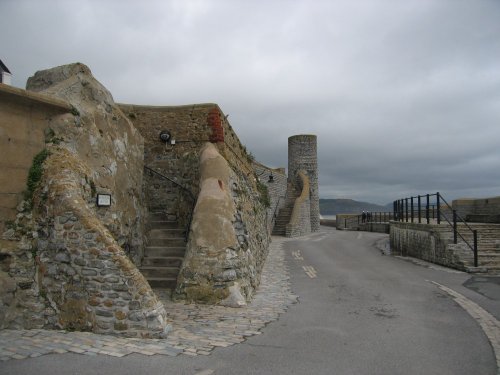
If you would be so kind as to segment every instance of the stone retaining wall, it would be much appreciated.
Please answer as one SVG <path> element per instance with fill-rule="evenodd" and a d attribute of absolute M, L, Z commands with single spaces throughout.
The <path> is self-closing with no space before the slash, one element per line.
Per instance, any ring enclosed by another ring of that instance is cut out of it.
<path fill-rule="evenodd" d="M 64 149 L 53 150 L 46 164 L 46 184 L 47 198 L 39 204 L 49 212 L 51 216 L 41 217 L 38 223 L 39 239 L 35 254 L 37 284 L 40 294 L 46 305 L 45 312 L 50 312 L 46 318 L 49 327 L 64 329 L 123 335 L 129 337 L 161 337 L 166 335 L 169 329 L 166 311 L 142 275 L 100 219 L 98 214 L 106 208 L 96 208 L 88 204 L 91 199 L 91 186 L 80 184 L 91 171 L 71 153 Z"/>
<path fill-rule="evenodd" d="M 442 225 L 422 224 L 398 222 L 391 222 L 390 229 L 390 239 L 391 253 L 395 255 L 409 256 L 450 267 L 455 268 L 460 268 L 463 266 L 458 263 L 453 251 L 448 245 L 452 243 L 452 235 L 447 227 Z"/>

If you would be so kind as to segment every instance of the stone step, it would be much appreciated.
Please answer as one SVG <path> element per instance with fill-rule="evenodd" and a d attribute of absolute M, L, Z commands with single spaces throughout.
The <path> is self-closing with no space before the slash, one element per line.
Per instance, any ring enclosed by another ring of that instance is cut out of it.
<path fill-rule="evenodd" d="M 166 289 L 170 289 L 172 290 L 176 288 L 177 284 L 177 278 L 175 277 L 157 277 L 153 278 L 148 278 L 147 280 L 151 287 L 153 288 Z"/>
<path fill-rule="evenodd" d="M 154 258 L 177 257 L 184 257 L 186 248 L 184 244 L 184 246 L 177 246 L 179 247 L 171 246 L 150 246 L 146 247 L 144 252 L 145 256 L 144 258 L 148 257 L 149 258 Z"/>
<path fill-rule="evenodd" d="M 166 212 L 161 209 L 160 208 L 156 209 L 153 207 L 149 207 L 148 215 L 148 219 L 153 220 L 160 220 L 175 221 L 176 217 L 176 215 Z"/>
<path fill-rule="evenodd" d="M 275 226 L 285 226 L 291 221 L 288 219 L 286 220 L 275 221 Z"/>
<path fill-rule="evenodd" d="M 148 247 L 185 247 L 186 245 L 185 238 L 181 237 L 183 238 L 148 238 L 147 245 L 148 243 Z"/>
<path fill-rule="evenodd" d="M 286 218 L 288 219 L 276 219 L 275 223 L 277 224 L 286 225 L 290 222 L 290 218 Z"/>
<path fill-rule="evenodd" d="M 275 235 L 284 235 L 286 231 L 286 227 L 276 227 L 276 225 L 273 229 L 272 234 Z"/>
<path fill-rule="evenodd" d="M 179 271 L 179 267 L 168 267 L 146 266 L 140 266 L 140 270 L 144 277 L 148 280 L 155 278 L 177 278 Z"/>
<path fill-rule="evenodd" d="M 150 229 L 179 229 L 178 223 L 176 221 L 160 220 L 148 220 L 147 223 L 147 227 Z"/>
<path fill-rule="evenodd" d="M 184 235 L 185 231 L 183 229 L 175 228 L 156 228 L 150 230 L 147 235 L 149 239 L 174 239 L 183 238 L 184 240 Z"/>
<path fill-rule="evenodd" d="M 169 257 L 144 257 L 142 262 L 142 266 L 145 267 L 175 267 L 180 268 L 182 264 L 183 260 L 183 257 L 171 256 L 167 256 Z"/>

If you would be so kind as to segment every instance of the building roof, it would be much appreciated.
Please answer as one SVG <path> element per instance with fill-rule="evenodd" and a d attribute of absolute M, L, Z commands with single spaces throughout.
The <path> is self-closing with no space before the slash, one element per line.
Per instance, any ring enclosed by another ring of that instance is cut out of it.
<path fill-rule="evenodd" d="M 0 58 L 0 70 L 1 70 L 7 73 L 12 74 L 7 67 L 2 61 Z"/>

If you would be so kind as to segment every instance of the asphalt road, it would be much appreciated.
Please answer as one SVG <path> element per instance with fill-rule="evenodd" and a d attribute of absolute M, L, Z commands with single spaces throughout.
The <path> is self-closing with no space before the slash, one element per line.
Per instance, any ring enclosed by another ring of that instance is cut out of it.
<path fill-rule="evenodd" d="M 209 356 L 188 357 L 184 356 L 173 357 L 132 355 L 122 358 L 102 356 L 89 357 L 74 354 L 50 355 L 19 361 L 9 361 L 0 366 L 0 374 L 195 374 L 201 375 L 244 374 L 462 374 L 497 375 L 495 355 L 486 335 L 477 322 L 447 294 L 431 282 L 437 282 L 479 303 L 499 318 L 500 310 L 495 288 L 484 287 L 485 293 L 481 293 L 481 278 L 477 282 L 468 275 L 437 267 L 430 268 L 383 254 L 373 245 L 388 236 L 363 232 L 345 232 L 322 228 L 322 232 L 284 243 L 290 271 L 293 292 L 300 297 L 298 302 L 276 322 L 269 324 L 260 335 L 251 337 L 244 343 L 215 351 Z"/>

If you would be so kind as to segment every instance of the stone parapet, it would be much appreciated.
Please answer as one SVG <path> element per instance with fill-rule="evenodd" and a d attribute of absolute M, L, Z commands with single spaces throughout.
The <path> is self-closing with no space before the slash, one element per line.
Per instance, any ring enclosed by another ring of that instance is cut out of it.
<path fill-rule="evenodd" d="M 500 197 L 488 197 L 490 198 L 472 199 L 457 199 L 452 202 L 452 208 L 464 219 L 471 222 L 479 222 L 500 223 Z"/>
<path fill-rule="evenodd" d="M 449 267 L 460 269 L 464 269 L 464 265 L 453 250 L 453 248 L 448 246 L 452 243 L 452 233 L 447 225 L 410 223 L 400 222 L 390 222 L 390 241 L 391 253 L 395 255 L 409 256 L 424 260 Z"/>

